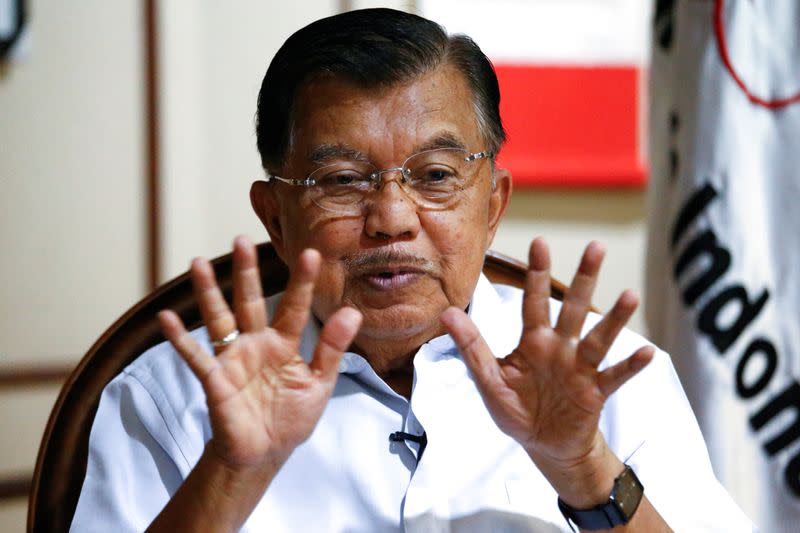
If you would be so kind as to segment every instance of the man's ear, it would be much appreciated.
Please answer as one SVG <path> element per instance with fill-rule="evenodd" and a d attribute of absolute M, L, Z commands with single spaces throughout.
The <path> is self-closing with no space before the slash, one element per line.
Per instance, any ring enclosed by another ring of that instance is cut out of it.
<path fill-rule="evenodd" d="M 280 220 L 280 205 L 277 197 L 274 188 L 265 181 L 256 181 L 251 185 L 250 194 L 251 205 L 267 231 L 274 247 L 279 256 L 283 257 L 284 246 L 283 229 Z"/>
<path fill-rule="evenodd" d="M 491 245 L 500 222 L 505 214 L 511 196 L 512 188 L 512 179 L 510 171 L 500 168 L 494 168 L 494 187 L 490 194 L 488 217 L 488 236 L 487 249 Z"/>

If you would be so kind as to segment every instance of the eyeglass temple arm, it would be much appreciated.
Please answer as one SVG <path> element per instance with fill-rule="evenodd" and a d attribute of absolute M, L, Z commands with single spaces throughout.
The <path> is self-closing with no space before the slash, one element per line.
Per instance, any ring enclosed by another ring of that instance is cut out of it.
<path fill-rule="evenodd" d="M 312 178 L 307 178 L 303 180 L 295 179 L 283 178 L 279 176 L 267 173 L 265 179 L 266 183 L 275 180 L 292 185 L 297 186 L 312 186 L 316 184 L 316 181 Z"/>
<path fill-rule="evenodd" d="M 493 152 L 489 151 L 481 151 L 483 152 L 479 152 L 468 155 L 465 159 L 465 161 L 471 162 L 477 159 L 486 158 L 490 158 L 494 155 Z"/>

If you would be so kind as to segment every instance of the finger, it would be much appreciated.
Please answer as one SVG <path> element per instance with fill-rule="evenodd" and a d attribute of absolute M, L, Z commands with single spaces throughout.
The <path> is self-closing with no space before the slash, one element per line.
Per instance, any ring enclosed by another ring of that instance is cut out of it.
<path fill-rule="evenodd" d="M 598 385 L 602 393 L 607 397 L 611 395 L 630 379 L 638 373 L 652 361 L 656 349 L 653 346 L 646 346 L 639 349 L 632 355 L 628 358 L 601 372 L 598 377 Z"/>
<path fill-rule="evenodd" d="M 253 244 L 246 236 L 239 236 L 234 240 L 233 261 L 233 303 L 235 319 L 239 329 L 244 332 L 258 331 L 265 328 L 268 324 L 265 300 L 263 295 L 258 266 L 257 254 Z"/>
<path fill-rule="evenodd" d="M 526 275 L 522 310 L 524 330 L 550 326 L 549 306 L 550 290 L 550 259 L 548 246 L 543 238 L 537 238 L 532 241 L 529 251 L 529 266 Z"/>
<path fill-rule="evenodd" d="M 168 310 L 160 311 L 157 316 L 163 333 L 200 381 L 203 382 L 210 372 L 217 366 L 218 362 L 189 334 L 180 318 L 175 312 Z"/>
<path fill-rule="evenodd" d="M 318 274 L 321 259 L 318 251 L 311 249 L 306 249 L 300 255 L 297 261 L 296 267 L 292 273 L 286 289 L 276 311 L 272 327 L 293 339 L 299 339 L 309 317 L 315 280 Z"/>
<path fill-rule="evenodd" d="M 219 287 L 211 264 L 205 258 L 197 258 L 192 261 L 191 272 L 195 297 L 198 302 L 202 318 L 212 341 L 220 341 L 236 329 L 236 321 Z M 218 347 L 217 354 L 221 351 Z"/>
<path fill-rule="evenodd" d="M 468 317 L 464 311 L 455 307 L 449 307 L 441 316 L 442 323 L 457 345 L 468 367 L 472 373 L 480 391 L 484 393 L 495 388 L 495 384 L 501 379 L 500 372 L 500 367 L 495 357 L 483 338 L 472 320 Z"/>
<path fill-rule="evenodd" d="M 612 308 L 593 328 L 579 344 L 579 356 L 588 363 L 596 367 L 603 359 L 622 328 L 626 325 L 638 305 L 638 298 L 632 291 L 626 290 L 620 296 Z"/>
<path fill-rule="evenodd" d="M 314 353 L 312 360 L 309 365 L 311 369 L 319 374 L 326 380 L 333 380 L 338 374 L 338 367 L 343 353 L 351 344 L 357 333 L 362 321 L 362 314 L 354 308 L 344 307 L 329 317 L 320 334 L 319 341 Z"/>
<path fill-rule="evenodd" d="M 556 326 L 556 330 L 563 335 L 570 337 L 578 337 L 587 313 L 591 306 L 591 299 L 596 283 L 598 273 L 604 254 L 604 248 L 598 243 L 593 241 L 586 247 L 579 266 L 570 286 L 565 294 L 563 303 Z"/>

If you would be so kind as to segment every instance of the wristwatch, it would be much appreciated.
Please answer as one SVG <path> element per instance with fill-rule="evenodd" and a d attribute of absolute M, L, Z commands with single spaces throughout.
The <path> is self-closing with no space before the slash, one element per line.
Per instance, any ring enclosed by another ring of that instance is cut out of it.
<path fill-rule="evenodd" d="M 643 486 L 630 466 L 625 465 L 625 469 L 615 480 L 611 493 L 607 502 L 589 509 L 581 510 L 573 508 L 558 498 L 558 507 L 572 529 L 572 523 L 584 530 L 591 530 L 608 529 L 621 525 L 627 524 L 633 516 L 640 503 L 643 493 Z"/>

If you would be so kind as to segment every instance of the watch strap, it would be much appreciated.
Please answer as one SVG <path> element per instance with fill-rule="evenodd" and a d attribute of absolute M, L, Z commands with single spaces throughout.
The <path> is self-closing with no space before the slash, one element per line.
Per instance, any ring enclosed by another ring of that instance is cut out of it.
<path fill-rule="evenodd" d="M 610 529 L 617 526 L 626 524 L 630 521 L 640 502 L 643 494 L 643 487 L 630 466 L 625 465 L 625 470 L 614 480 L 614 486 L 607 502 L 588 509 L 579 510 L 571 507 L 558 497 L 558 508 L 572 529 L 573 524 L 582 529 L 589 530 Z"/>
<path fill-rule="evenodd" d="M 591 530 L 610 529 L 619 525 L 623 525 L 627 522 L 616 507 L 609 502 L 594 507 L 590 509 L 580 510 L 571 507 L 558 497 L 558 503 L 559 509 L 572 529 L 572 523 L 580 529 Z"/>

